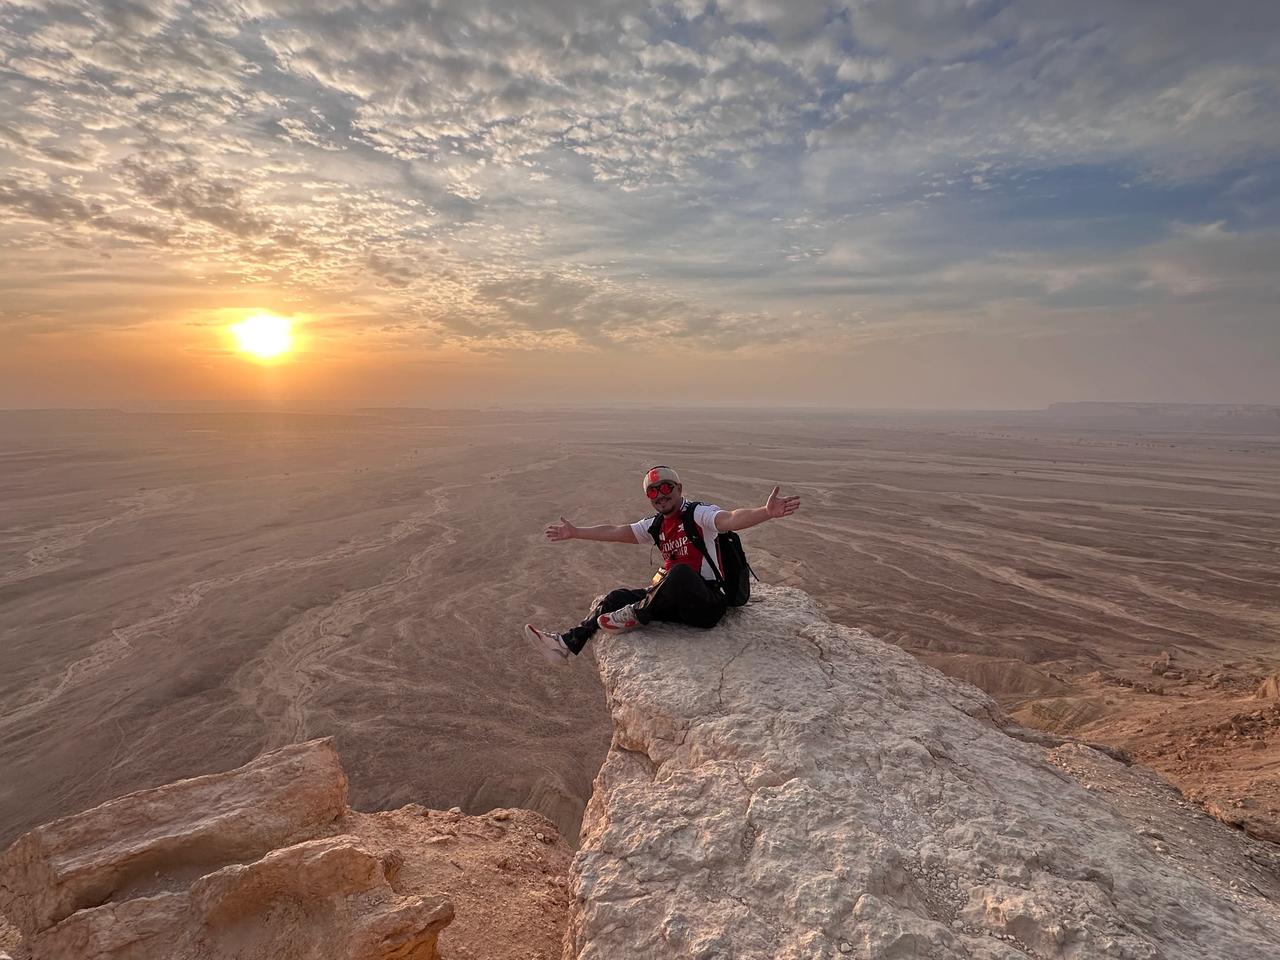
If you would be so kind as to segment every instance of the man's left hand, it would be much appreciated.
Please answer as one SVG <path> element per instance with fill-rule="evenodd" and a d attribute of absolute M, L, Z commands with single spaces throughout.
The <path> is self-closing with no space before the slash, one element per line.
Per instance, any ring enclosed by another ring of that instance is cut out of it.
<path fill-rule="evenodd" d="M 788 516 L 796 512 L 800 505 L 800 496 L 790 496 L 786 497 L 780 496 L 780 487 L 775 486 L 769 496 L 765 506 L 769 518 L 779 518 Z"/>

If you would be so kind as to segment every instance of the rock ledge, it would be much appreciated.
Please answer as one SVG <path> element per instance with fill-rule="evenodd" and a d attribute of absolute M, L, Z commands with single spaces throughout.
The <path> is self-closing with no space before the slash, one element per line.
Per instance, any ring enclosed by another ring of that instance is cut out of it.
<path fill-rule="evenodd" d="M 1118 957 L 1133 960 L 1273 960 L 1280 940 L 1280 861 L 1271 845 L 1251 840 L 1198 811 L 1150 771 L 1126 765 L 1090 747 L 1020 730 L 977 688 L 946 678 L 897 648 L 826 620 L 807 595 L 792 589 L 763 587 L 755 600 L 708 634 L 664 626 L 601 640 L 593 647 L 615 724 L 614 740 L 584 817 L 581 848 L 574 862 L 566 959 L 671 957 L 815 960 L 819 958 L 1004 960 Z"/>

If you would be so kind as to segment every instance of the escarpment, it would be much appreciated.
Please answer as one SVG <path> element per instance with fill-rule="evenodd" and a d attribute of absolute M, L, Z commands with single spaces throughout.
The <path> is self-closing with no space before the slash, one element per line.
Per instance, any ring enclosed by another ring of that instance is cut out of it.
<path fill-rule="evenodd" d="M 363 814 L 347 807 L 346 779 L 330 741 L 292 745 L 232 771 L 142 791 L 28 832 L 0 860 L 0 943 L 17 960 L 552 960 L 704 958 L 710 960 L 1094 960 L 1274 960 L 1280 944 L 1280 851 L 1210 818 L 1152 773 L 1104 750 L 1019 728 L 979 689 L 945 677 L 899 649 L 827 621 L 802 591 L 762 586 L 755 601 L 708 632 L 659 625 L 592 643 L 614 722 L 614 739 L 585 814 L 576 858 L 546 819 L 524 810 L 495 810 L 478 817 L 414 806 Z"/>
<path fill-rule="evenodd" d="M 820 958 L 971 958 L 977 960 L 1120 957 L 1135 960 L 1271 960 L 1280 948 L 1280 858 L 1272 845 L 1252 840 L 1195 809 L 1155 775 L 1085 745 L 1020 730 L 977 688 L 947 678 L 898 649 L 826 620 L 805 593 L 764 587 L 754 602 L 708 633 L 659 626 L 595 642 L 595 651 L 616 731 L 585 815 L 573 875 L 566 959 L 677 957 L 813 960 Z"/>

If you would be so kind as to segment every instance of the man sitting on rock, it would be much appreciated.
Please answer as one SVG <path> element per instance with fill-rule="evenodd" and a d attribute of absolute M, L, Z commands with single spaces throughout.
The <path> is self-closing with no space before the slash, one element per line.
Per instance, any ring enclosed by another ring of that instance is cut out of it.
<path fill-rule="evenodd" d="M 583 622 L 561 634 L 525 625 L 524 634 L 551 662 L 564 663 L 570 654 L 578 655 L 598 628 L 615 634 L 656 620 L 706 628 L 716 626 L 726 610 L 726 597 L 714 571 L 724 569 L 720 556 L 715 557 L 715 569 L 686 533 L 682 522 L 683 489 L 676 471 L 666 465 L 653 467 L 644 475 L 644 493 L 662 519 L 658 540 L 665 562 L 648 588 L 619 588 L 602 597 Z M 718 534 L 750 528 L 769 519 L 789 516 L 799 508 L 799 496 L 780 497 L 778 487 L 774 487 L 764 506 L 728 511 L 706 503 L 696 507 L 693 516 L 707 550 L 716 552 Z M 548 540 L 555 542 L 576 539 L 634 544 L 653 544 L 649 531 L 655 517 L 650 516 L 630 524 L 577 527 L 563 517 L 544 531 Z"/>

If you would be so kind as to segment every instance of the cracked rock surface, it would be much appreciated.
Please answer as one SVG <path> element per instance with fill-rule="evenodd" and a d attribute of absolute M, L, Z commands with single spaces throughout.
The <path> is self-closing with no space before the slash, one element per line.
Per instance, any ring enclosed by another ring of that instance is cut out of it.
<path fill-rule="evenodd" d="M 927 958 L 1129 958 L 1133 960 L 1272 960 L 1280 947 L 1280 873 L 1273 845 L 1252 840 L 1203 814 L 1148 770 L 1128 766 L 1084 744 L 1045 738 L 1014 727 L 985 693 L 924 666 L 902 650 L 826 620 L 806 593 L 762 585 L 753 601 L 710 632 L 659 626 L 593 642 L 613 718 L 614 740 L 584 817 L 581 847 L 574 863 L 565 958 L 670 957 L 793 960 Z"/>

